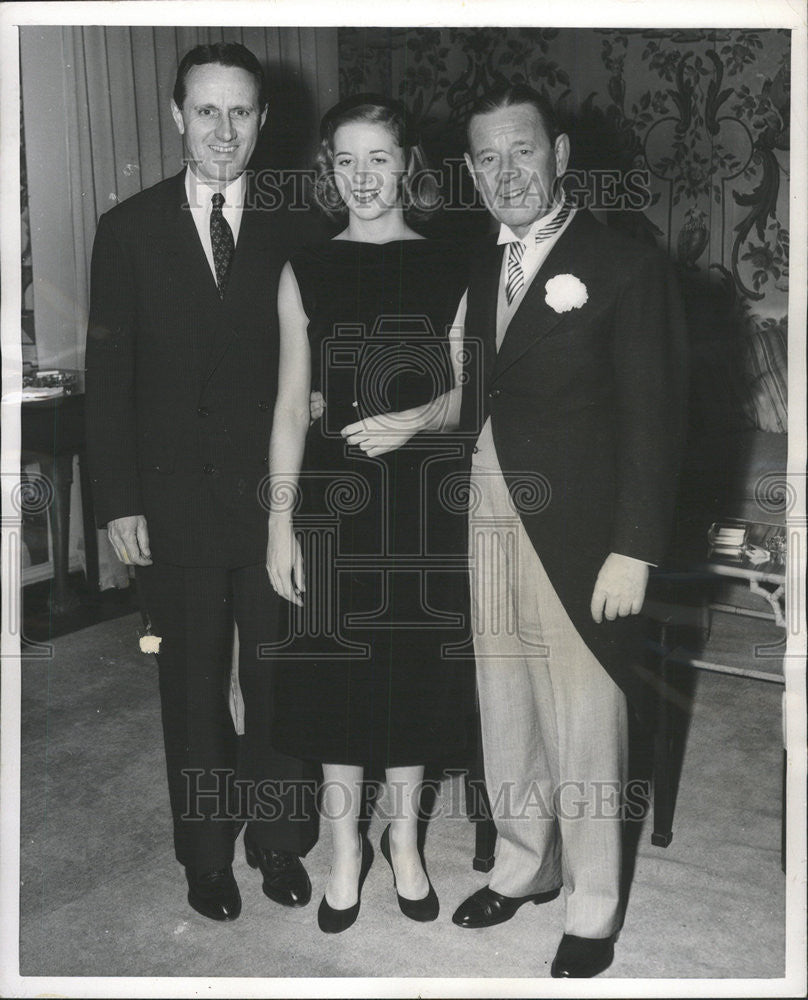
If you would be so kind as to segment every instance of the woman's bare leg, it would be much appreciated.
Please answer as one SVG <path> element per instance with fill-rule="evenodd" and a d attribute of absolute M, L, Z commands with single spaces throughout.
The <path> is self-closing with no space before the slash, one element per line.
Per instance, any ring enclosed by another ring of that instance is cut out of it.
<path fill-rule="evenodd" d="M 362 791 L 363 768 L 351 765 L 323 764 L 324 787 L 321 803 L 321 815 L 330 830 L 332 849 L 332 865 L 325 893 L 326 902 L 334 909 L 347 909 L 357 902 L 362 855 L 358 829 L 358 822 Z"/>
<path fill-rule="evenodd" d="M 429 883 L 423 868 L 417 842 L 417 826 L 424 771 L 423 765 L 403 767 L 387 768 L 386 775 L 391 799 L 393 804 L 390 828 L 390 847 L 398 894 L 408 899 L 417 900 L 428 896 Z"/>

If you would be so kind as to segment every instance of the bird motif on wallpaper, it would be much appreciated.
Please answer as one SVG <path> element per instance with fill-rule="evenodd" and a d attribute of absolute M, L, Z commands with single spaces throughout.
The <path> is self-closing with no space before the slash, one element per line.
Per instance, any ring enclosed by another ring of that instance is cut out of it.
<path fill-rule="evenodd" d="M 706 216 L 704 212 L 698 209 L 689 209 L 686 214 L 686 220 L 678 235 L 677 242 L 677 259 L 684 268 L 694 268 L 696 262 L 708 245 L 709 235 Z"/>

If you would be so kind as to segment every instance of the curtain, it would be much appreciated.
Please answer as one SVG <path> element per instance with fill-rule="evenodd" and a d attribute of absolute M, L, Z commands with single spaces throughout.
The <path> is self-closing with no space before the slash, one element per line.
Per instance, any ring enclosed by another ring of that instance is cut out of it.
<path fill-rule="evenodd" d="M 308 166 L 313 158 L 319 118 L 338 98 L 337 29 L 304 27 L 21 26 L 20 31 L 21 70 L 27 157 L 35 335 L 39 368 L 83 369 L 89 287 L 89 264 L 98 217 L 117 203 L 177 172 L 181 167 L 181 142 L 168 107 L 178 64 L 183 54 L 198 43 L 235 40 L 247 46 L 264 66 L 269 84 L 270 110 L 252 165 L 289 169 Z M 125 571 L 110 554 L 104 533 L 100 539 L 102 587 L 125 585 Z"/>
<path fill-rule="evenodd" d="M 97 220 L 108 208 L 179 170 L 181 163 L 181 142 L 170 114 L 169 102 L 179 59 L 196 43 L 238 40 L 252 50 L 264 67 L 270 84 L 270 115 L 256 154 L 261 166 L 302 167 L 311 162 L 319 117 L 338 97 L 337 28 L 88 26 L 21 27 L 22 72 L 28 148 L 35 315 L 40 366 L 83 367 L 89 261 Z"/>

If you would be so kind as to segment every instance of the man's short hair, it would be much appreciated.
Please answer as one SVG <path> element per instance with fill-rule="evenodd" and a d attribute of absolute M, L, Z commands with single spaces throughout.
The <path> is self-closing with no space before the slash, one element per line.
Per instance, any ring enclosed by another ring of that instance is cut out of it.
<path fill-rule="evenodd" d="M 477 99 L 470 111 L 466 128 L 466 144 L 470 147 L 469 134 L 470 125 L 474 117 L 508 107 L 528 104 L 536 109 L 551 145 L 563 131 L 549 99 L 526 84 L 505 84 L 491 90 Z"/>
<path fill-rule="evenodd" d="M 189 72 L 195 66 L 213 64 L 244 69 L 254 77 L 257 86 L 259 110 L 263 110 L 267 103 L 268 98 L 264 71 L 258 60 L 252 52 L 240 43 L 222 42 L 197 45 L 185 54 L 178 67 L 173 93 L 173 99 L 178 108 L 182 109 L 186 94 L 186 80 Z"/>

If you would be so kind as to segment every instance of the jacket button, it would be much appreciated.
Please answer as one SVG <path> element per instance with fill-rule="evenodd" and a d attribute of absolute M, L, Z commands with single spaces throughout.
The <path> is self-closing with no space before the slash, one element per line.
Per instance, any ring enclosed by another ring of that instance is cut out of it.
<path fill-rule="evenodd" d="M 205 406 L 200 406 L 197 410 L 197 414 L 201 417 L 205 417 L 209 416 L 210 410 Z"/>
<path fill-rule="evenodd" d="M 262 458 L 262 464 L 267 465 L 268 465 L 268 457 L 266 456 Z"/>
<path fill-rule="evenodd" d="M 266 411 L 269 407 L 269 402 L 265 400 L 261 400 L 258 402 L 258 406 L 261 411 Z"/>
<path fill-rule="evenodd" d="M 214 465 L 209 463 L 204 465 L 202 471 L 204 473 L 209 475 L 214 473 L 216 470 Z"/>
<path fill-rule="evenodd" d="M 488 393 L 489 398 L 494 398 L 498 397 L 501 393 L 501 389 L 497 388 L 492 390 Z"/>

